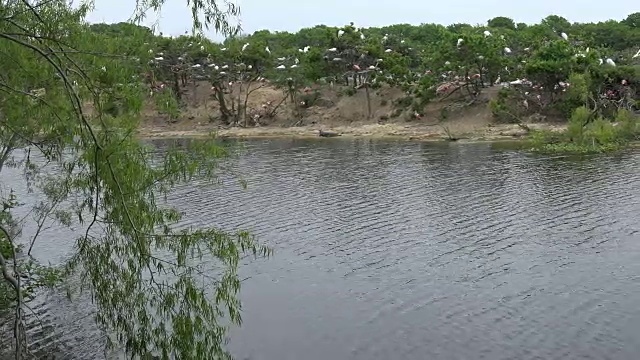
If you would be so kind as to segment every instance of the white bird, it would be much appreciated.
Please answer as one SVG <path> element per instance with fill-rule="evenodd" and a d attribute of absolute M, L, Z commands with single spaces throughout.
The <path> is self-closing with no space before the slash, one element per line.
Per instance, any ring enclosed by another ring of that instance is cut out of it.
<path fill-rule="evenodd" d="M 294 64 L 289 67 L 291 68 L 296 68 L 299 66 L 296 64 Z"/>
<path fill-rule="evenodd" d="M 457 47 L 460 47 L 464 41 L 462 38 L 459 38 L 457 41 Z"/>
<path fill-rule="evenodd" d="M 327 50 L 330 52 L 336 52 L 337 50 L 338 49 L 334 47 Z"/>
<path fill-rule="evenodd" d="M 361 33 L 360 36 L 360 37 L 363 41 L 365 39 L 365 35 Z"/>
<path fill-rule="evenodd" d="M 371 65 L 367 68 L 370 70 L 374 70 L 377 68 L 373 65 Z"/>
<path fill-rule="evenodd" d="M 280 57 L 276 59 L 279 61 L 284 61 L 287 59 L 284 57 Z"/>
<path fill-rule="evenodd" d="M 215 66 L 217 65 L 212 63 L 207 66 L 209 67 L 217 67 Z"/>
<path fill-rule="evenodd" d="M 228 69 L 229 67 L 229 65 L 226 65 L 226 64 L 222 66 L 222 69 Z"/>
<path fill-rule="evenodd" d="M 219 66 L 215 65 L 214 64 L 214 69 L 217 70 L 219 70 Z"/>
<path fill-rule="evenodd" d="M 226 72 L 220 72 L 221 75 L 226 75 Z"/>
<path fill-rule="evenodd" d="M 250 45 L 249 43 L 245 43 L 242 48 L 241 51 L 245 51 L 248 46 Z"/>
<path fill-rule="evenodd" d="M 201 66 L 201 64 L 195 64 L 190 67 L 194 68 L 200 68 Z"/>
<path fill-rule="evenodd" d="M 561 36 L 564 40 L 568 40 L 568 35 L 566 33 L 562 32 L 561 35 Z"/>
<path fill-rule="evenodd" d="M 603 59 L 599 59 L 599 65 L 602 65 L 603 63 Z"/>
<path fill-rule="evenodd" d="M 487 30 L 484 31 L 484 36 L 487 37 L 492 36 L 491 32 Z"/>
<path fill-rule="evenodd" d="M 252 69 L 254 67 L 252 65 L 248 65 L 248 69 Z"/>
<path fill-rule="evenodd" d="M 153 53 L 153 49 L 149 49 L 149 51 L 148 51 L 150 54 Z"/>
<path fill-rule="evenodd" d="M 271 54 L 271 51 L 267 45 L 265 48 L 265 50 L 266 52 L 270 54 Z"/>
<path fill-rule="evenodd" d="M 607 64 L 611 66 L 616 66 L 615 62 L 610 58 L 607 58 L 606 61 Z"/>
<path fill-rule="evenodd" d="M 228 49 L 226 48 L 221 48 L 221 51 L 225 51 Z"/>
<path fill-rule="evenodd" d="M 342 61 L 342 58 L 336 57 L 332 59 L 332 61 L 337 62 Z"/>
<path fill-rule="evenodd" d="M 404 44 L 405 42 L 405 40 L 401 40 L 401 44 Z"/>
<path fill-rule="evenodd" d="M 345 34 L 343 33 L 345 33 L 342 29 L 338 31 L 337 36 L 340 37 L 343 35 Z"/>
<path fill-rule="evenodd" d="M 280 66 L 276 67 L 276 69 L 281 69 L 279 70 L 283 69 L 286 69 L 286 66 L 284 65 L 278 65 Z"/>
<path fill-rule="evenodd" d="M 157 57 L 153 60 L 158 61 L 160 61 L 164 60 L 163 57 Z"/>
<path fill-rule="evenodd" d="M 382 40 L 385 41 L 389 40 L 388 39 L 388 34 L 386 34 L 384 35 Z"/>
<path fill-rule="evenodd" d="M 200 46 L 200 50 L 203 51 L 205 50 L 205 47 L 204 46 Z"/>
<path fill-rule="evenodd" d="M 507 47 L 505 47 L 504 50 L 504 52 L 508 54 L 511 53 L 511 49 Z"/>
<path fill-rule="evenodd" d="M 387 49 L 386 48 L 385 53 L 389 53 L 393 51 L 392 49 Z"/>
<path fill-rule="evenodd" d="M 638 51 L 634 56 L 633 54 L 632 58 L 636 58 L 640 57 L 640 50 L 638 50 Z"/>
<path fill-rule="evenodd" d="M 295 64 L 299 64 L 299 59 L 297 58 L 295 58 L 294 61 Z"/>

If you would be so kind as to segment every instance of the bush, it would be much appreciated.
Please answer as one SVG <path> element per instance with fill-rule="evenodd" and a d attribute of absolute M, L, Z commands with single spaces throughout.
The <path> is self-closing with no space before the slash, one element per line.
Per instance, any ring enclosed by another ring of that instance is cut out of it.
<path fill-rule="evenodd" d="M 300 100 L 305 103 L 304 107 L 307 108 L 315 105 L 317 101 L 320 97 L 320 95 L 319 91 L 315 90 L 314 91 L 306 93 L 304 93 L 300 96 Z"/>
<path fill-rule="evenodd" d="M 546 131 L 535 131 L 531 133 L 529 139 L 533 149 L 542 152 L 588 153 L 598 153 L 618 150 L 632 141 L 638 139 L 638 117 L 626 110 L 617 111 L 614 123 L 602 117 L 596 117 L 585 107 L 580 107 L 575 109 L 570 119 L 566 131 L 558 133 Z"/>
<path fill-rule="evenodd" d="M 520 122 L 520 118 L 511 112 L 518 109 L 512 104 L 516 101 L 512 99 L 513 93 L 507 88 L 501 88 L 496 99 L 489 100 L 488 106 L 490 110 L 495 121 L 501 123 L 516 123 Z"/>
<path fill-rule="evenodd" d="M 413 97 L 411 96 L 406 96 L 394 100 L 393 102 L 393 106 L 398 109 L 406 109 L 410 107 L 413 103 Z"/>
<path fill-rule="evenodd" d="M 346 87 L 348 88 L 343 89 L 341 93 L 346 96 L 352 96 L 356 94 L 356 89 L 355 89 L 351 87 Z"/>

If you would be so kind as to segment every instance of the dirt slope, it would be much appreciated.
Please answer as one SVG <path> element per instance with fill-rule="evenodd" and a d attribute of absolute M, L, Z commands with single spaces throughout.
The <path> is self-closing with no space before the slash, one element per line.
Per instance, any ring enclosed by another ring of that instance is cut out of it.
<path fill-rule="evenodd" d="M 180 119 L 172 121 L 165 115 L 159 114 L 151 103 L 146 106 L 141 132 L 142 136 L 170 136 L 206 134 L 215 130 L 221 135 L 240 136 L 270 136 L 283 135 L 316 136 L 319 129 L 335 131 L 354 136 L 398 136 L 414 138 L 440 138 L 449 134 L 457 137 L 480 138 L 512 137 L 523 135 L 523 130 L 514 125 L 492 125 L 492 117 L 487 105 L 490 99 L 497 95 L 498 88 L 486 89 L 473 105 L 455 95 L 443 100 L 435 100 L 428 104 L 418 119 L 410 109 L 398 109 L 393 102 L 406 96 L 401 89 L 386 87 L 370 91 L 372 116 L 368 118 L 366 95 L 363 88 L 351 96 L 344 94 L 345 89 L 340 87 L 318 86 L 310 90 L 319 92 L 319 97 L 315 104 L 305 109 L 299 109 L 302 118 L 294 117 L 296 107 L 287 100 L 278 109 L 274 118 L 259 118 L 259 126 L 246 128 L 225 126 L 220 120 L 219 106 L 208 83 L 200 82 L 185 88 L 185 105 Z M 265 113 L 265 107 L 272 107 L 281 102 L 285 96 L 282 90 L 269 86 L 265 86 L 254 91 L 248 99 L 247 114 Z"/>

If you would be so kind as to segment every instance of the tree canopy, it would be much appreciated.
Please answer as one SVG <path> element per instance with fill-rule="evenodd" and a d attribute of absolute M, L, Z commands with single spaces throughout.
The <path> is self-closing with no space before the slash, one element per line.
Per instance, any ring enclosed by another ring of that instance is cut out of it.
<path fill-rule="evenodd" d="M 567 102 L 566 85 L 572 73 L 588 74 L 592 81 L 601 82 L 594 86 L 592 97 L 601 98 L 606 91 L 613 91 L 616 103 L 608 104 L 629 111 L 637 111 L 640 57 L 640 31 L 633 20 L 636 14 L 632 14 L 622 21 L 609 20 L 597 23 L 572 23 L 560 16 L 550 15 L 535 24 L 516 24 L 513 19 L 499 16 L 489 20 L 486 25 L 455 24 L 447 26 L 432 24 L 398 24 L 377 28 L 361 28 L 352 23 L 341 27 L 318 26 L 302 29 L 295 33 L 261 30 L 248 35 L 231 36 L 221 43 L 214 43 L 199 36 L 157 37 L 148 41 L 145 48 L 156 55 L 151 60 L 155 88 L 161 88 L 159 100 L 174 99 L 172 117 L 179 117 L 183 87 L 191 81 L 206 81 L 211 83 L 221 107 L 220 117 L 228 125 L 265 125 L 276 109 L 250 114 L 245 105 L 252 91 L 268 82 L 283 89 L 288 93 L 297 116 L 304 119 L 304 108 L 310 106 L 309 96 L 300 90 L 315 84 L 340 84 L 346 86 L 345 94 L 382 86 L 402 87 L 411 98 L 404 102 L 418 117 L 426 103 L 440 96 L 449 96 L 452 92 L 465 93 L 471 102 L 487 88 L 496 85 L 509 87 L 520 95 L 519 103 L 526 103 L 526 109 L 511 109 L 507 118 L 520 119 L 527 111 L 568 118 L 577 105 Z M 600 116 L 603 107 L 595 106 Z M 180 85 L 177 80 L 176 72 L 180 73 Z M 504 119 L 504 112 L 496 118 Z"/>
<path fill-rule="evenodd" d="M 236 296 L 240 283 L 236 270 L 241 254 L 267 255 L 269 251 L 245 231 L 227 232 L 213 228 L 184 228 L 177 225 L 183 214 L 166 204 L 164 198 L 174 185 L 196 178 L 216 182 L 218 160 L 233 153 L 213 140 L 187 144 L 187 149 L 176 146 L 160 156 L 134 136 L 140 110 L 149 89 L 139 80 L 151 55 L 139 52 L 144 42 L 156 40 L 148 29 L 123 22 L 116 26 L 87 24 L 84 19 L 91 6 L 88 2 L 74 8 L 62 0 L 38 2 L 20 1 L 3 2 L 0 6 L 0 64 L 5 67 L 0 78 L 0 171 L 16 167 L 24 179 L 3 179 L 0 218 L 0 266 L 3 276 L 0 289 L 0 302 L 14 309 L 13 350 L 17 359 L 29 358 L 29 343 L 24 326 L 27 299 L 41 286 L 52 286 L 65 276 L 80 276 L 97 309 L 96 320 L 107 332 L 110 341 L 133 357 L 208 359 L 229 357 L 223 346 L 228 323 L 240 324 L 240 304 Z M 32 249 L 39 246 L 41 230 L 53 224 L 66 227 L 77 226 L 74 252 L 65 265 L 52 268 L 41 266 L 32 256 Z M 191 2 L 196 28 L 210 26 L 227 33 L 234 32 L 226 19 L 238 12 L 232 5 L 226 10 L 219 9 L 215 1 Z M 37 198 L 27 218 L 17 218 L 15 211 L 24 205 L 20 199 L 25 195 L 12 190 L 18 182 L 25 182 Z M 160 9 L 163 0 L 138 1 L 137 17 L 141 17 L 148 8 Z M 217 260 L 217 272 L 203 271 L 198 260 L 206 256 Z M 38 230 L 33 237 L 20 236 L 24 225 Z M 207 290 L 199 285 L 204 281 L 211 285 Z"/>

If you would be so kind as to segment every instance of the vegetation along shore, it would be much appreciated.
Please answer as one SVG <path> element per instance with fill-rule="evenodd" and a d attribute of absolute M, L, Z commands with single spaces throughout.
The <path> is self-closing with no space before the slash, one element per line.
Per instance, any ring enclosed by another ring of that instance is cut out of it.
<path fill-rule="evenodd" d="M 573 23 L 552 14 L 537 24 L 516 23 L 507 17 L 496 17 L 481 25 L 400 24 L 377 28 L 315 26 L 294 33 L 262 31 L 242 36 L 230 23 L 240 12 L 231 2 L 202 1 L 186 2 L 193 12 L 194 33 L 168 38 L 136 23 L 88 24 L 85 20 L 92 2 L 73 5 L 63 0 L 39 1 L 4 2 L 0 27 L 0 62 L 8 75 L 0 77 L 0 172 L 3 176 L 0 217 L 0 310 L 12 318 L 9 347 L 17 360 L 27 358 L 30 338 L 25 325 L 26 302 L 42 287 L 59 286 L 65 277 L 79 276 L 95 307 L 95 321 L 108 333 L 107 344 L 116 344 L 132 358 L 195 359 L 229 358 L 224 345 L 229 324 L 241 324 L 238 265 L 245 254 L 266 257 L 272 252 L 247 232 L 177 226 L 184 213 L 160 201 L 175 185 L 194 180 L 217 182 L 219 159 L 233 154 L 215 141 L 189 142 L 185 148 L 171 148 L 159 155 L 138 137 L 206 135 L 215 132 L 222 136 L 342 135 L 347 136 L 388 136 L 437 140 L 527 138 L 534 150 L 556 152 L 599 152 L 619 149 L 638 139 L 640 76 L 640 13 L 600 23 Z M 66 227 L 74 250 L 58 267 L 43 266 L 32 256 L 43 230 Z M 134 20 L 141 20 L 149 9 L 159 10 L 165 0 L 138 0 Z M 202 35 L 206 24 L 227 36 L 223 43 L 214 43 Z M 197 266 L 206 255 L 208 263 L 215 262 L 215 275 Z M 80 289 L 65 289 L 73 300 Z M 205 290 L 201 285 L 205 278 L 214 288 Z"/>
<path fill-rule="evenodd" d="M 537 24 L 517 24 L 507 17 L 496 17 L 484 25 L 457 24 L 448 26 L 425 24 L 417 26 L 402 24 L 379 28 L 359 28 L 355 23 L 338 28 L 321 25 L 294 33 L 259 31 L 247 36 L 230 37 L 222 43 L 213 43 L 205 38 L 187 35 L 175 38 L 156 36 L 149 29 L 124 23 L 91 25 L 91 30 L 102 36 L 117 40 L 117 51 L 139 58 L 141 63 L 149 63 L 140 79 L 149 89 L 139 130 L 144 137 L 205 135 L 212 131 L 224 136 L 316 136 L 320 130 L 330 130 L 349 136 L 390 136 L 425 139 L 487 139 L 522 138 L 533 139 L 537 148 L 558 151 L 599 151 L 618 148 L 636 137 L 640 76 L 640 13 L 633 13 L 623 20 L 597 23 L 573 23 L 552 14 Z"/>

